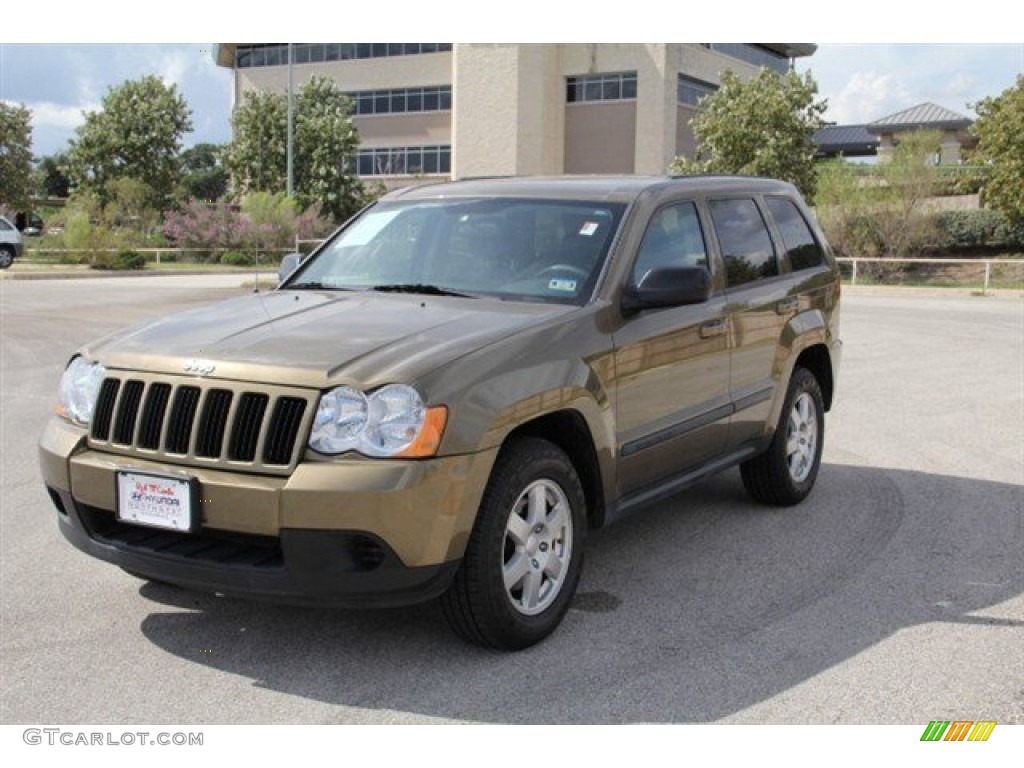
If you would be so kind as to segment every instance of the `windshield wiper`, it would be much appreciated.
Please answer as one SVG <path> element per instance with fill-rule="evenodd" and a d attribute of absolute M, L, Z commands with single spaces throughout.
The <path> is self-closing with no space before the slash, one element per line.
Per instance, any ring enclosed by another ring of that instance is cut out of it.
<path fill-rule="evenodd" d="M 283 287 L 286 289 L 300 289 L 323 290 L 351 290 L 351 289 L 333 285 L 331 285 L 316 281 L 315 281 L 293 283 Z"/>
<path fill-rule="evenodd" d="M 446 288 L 430 284 L 416 283 L 408 283 L 406 284 L 395 284 L 379 285 L 373 286 L 370 290 L 378 292 L 411 293 L 428 295 L 479 298 L 471 294 L 456 291 Z"/>

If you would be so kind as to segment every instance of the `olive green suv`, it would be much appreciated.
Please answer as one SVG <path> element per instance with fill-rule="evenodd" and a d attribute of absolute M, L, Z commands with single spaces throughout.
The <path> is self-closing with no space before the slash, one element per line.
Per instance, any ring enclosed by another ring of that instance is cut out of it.
<path fill-rule="evenodd" d="M 750 495 L 771 505 L 801 502 L 815 484 L 839 362 L 839 274 L 824 237 L 793 186 L 773 180 L 732 177 L 469 180 L 392 192 L 348 222 L 272 290 L 150 322 L 86 345 L 72 358 L 60 381 L 59 408 L 40 441 L 42 471 L 63 533 L 75 547 L 139 576 L 201 590 L 289 602 L 361 606 L 401 605 L 438 598 L 454 630 L 468 640 L 500 648 L 523 648 L 552 633 L 569 607 L 581 575 L 587 531 L 737 464 Z"/>

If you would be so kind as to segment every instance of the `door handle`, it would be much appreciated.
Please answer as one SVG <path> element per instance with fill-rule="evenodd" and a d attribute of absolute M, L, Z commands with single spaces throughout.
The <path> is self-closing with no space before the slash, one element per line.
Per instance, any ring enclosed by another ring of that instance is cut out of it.
<path fill-rule="evenodd" d="M 700 326 L 700 335 L 702 339 L 707 339 L 725 334 L 727 325 L 725 319 L 718 319 L 706 323 Z"/>
<path fill-rule="evenodd" d="M 799 306 L 799 299 L 795 297 L 790 297 L 779 301 L 776 305 L 776 312 L 781 315 L 788 314 L 797 310 Z"/>

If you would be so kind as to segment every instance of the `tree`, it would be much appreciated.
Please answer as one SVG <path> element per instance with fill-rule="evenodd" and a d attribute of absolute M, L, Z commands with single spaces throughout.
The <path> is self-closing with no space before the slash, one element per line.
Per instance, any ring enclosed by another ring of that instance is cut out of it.
<path fill-rule="evenodd" d="M 70 192 L 70 182 L 66 170 L 68 159 L 66 153 L 59 153 L 54 155 L 44 157 L 38 162 L 36 170 L 40 190 L 46 197 L 67 198 Z"/>
<path fill-rule="evenodd" d="M 745 82 L 729 70 L 724 73 L 719 91 L 701 100 L 702 112 L 690 122 L 698 143 L 696 159 L 677 157 L 672 164 L 671 171 L 684 174 L 721 173 L 774 177 L 794 183 L 807 196 L 814 195 L 815 179 L 813 133 L 823 125 L 822 115 L 826 108 L 826 101 L 815 101 L 818 86 L 809 72 L 802 76 L 792 71 L 783 76 L 764 67 L 755 78 Z"/>
<path fill-rule="evenodd" d="M 125 82 L 115 88 L 111 88 L 103 99 L 101 111 L 86 113 L 84 124 L 77 129 L 77 138 L 72 140 L 68 154 L 68 171 L 73 187 L 88 189 L 96 193 L 105 205 L 110 199 L 109 183 L 115 179 L 129 177 L 148 185 L 153 191 L 152 207 L 164 208 L 181 176 L 181 141 L 184 133 L 192 130 L 191 111 L 175 85 L 166 86 L 158 76 L 148 75 L 138 80 Z"/>
<path fill-rule="evenodd" d="M 187 197 L 214 202 L 224 196 L 227 190 L 228 175 L 222 161 L 224 146 L 208 143 L 200 143 L 182 152 L 183 177 L 182 181 Z"/>
<path fill-rule="evenodd" d="M 884 255 L 893 258 L 903 258 L 907 256 L 918 256 L 927 244 L 935 241 L 934 219 L 925 208 L 925 201 L 935 195 L 940 179 L 936 164 L 941 142 L 941 133 L 933 130 L 917 130 L 896 136 L 898 143 L 893 152 L 891 160 L 879 164 L 880 184 L 877 190 L 878 203 L 873 210 L 871 220 Z"/>
<path fill-rule="evenodd" d="M 283 191 L 286 187 L 286 168 L 287 98 L 280 94 L 251 90 L 246 92 L 240 105 L 236 107 L 232 116 L 233 138 L 227 153 L 227 165 L 234 182 L 235 191 L 240 194 L 256 191 Z"/>
<path fill-rule="evenodd" d="M 324 215 L 340 220 L 351 214 L 362 204 L 363 192 L 361 183 L 351 172 L 353 165 L 352 158 L 359 144 L 358 133 L 350 117 L 351 104 L 334 82 L 326 78 L 314 77 L 303 86 L 294 103 L 295 189 L 296 198 L 303 207 L 319 204 Z M 286 166 L 287 100 L 286 95 L 249 91 L 233 116 L 234 139 L 228 151 L 228 167 L 233 179 L 236 192 L 243 194 L 260 191 L 273 193 L 282 192 L 286 187 Z"/>
<path fill-rule="evenodd" d="M 15 105 L 0 101 L 0 204 L 15 209 L 25 210 L 29 209 L 32 188 L 31 111 L 23 105 Z"/>
<path fill-rule="evenodd" d="M 845 256 L 885 256 L 899 259 L 919 256 L 924 249 L 937 241 L 934 216 L 926 209 L 925 201 L 935 195 L 942 179 L 934 160 L 940 146 L 941 134 L 936 131 L 912 131 L 896 137 L 898 142 L 889 161 L 873 166 L 856 166 L 841 160 L 821 164 L 818 169 L 818 181 L 815 202 L 818 217 L 833 247 Z"/>
<path fill-rule="evenodd" d="M 1013 221 L 1024 220 L 1024 75 L 1018 75 L 1015 85 L 1002 92 L 999 96 L 986 98 L 973 106 L 979 117 L 972 127 L 972 131 L 980 140 L 972 160 L 986 166 L 987 182 L 985 188 L 986 204 L 1001 212 Z"/>
<path fill-rule="evenodd" d="M 354 167 L 353 159 L 359 145 L 358 132 L 350 118 L 351 102 L 331 79 L 317 77 L 311 79 L 303 88 L 297 101 L 295 124 L 295 142 L 297 150 L 295 159 L 296 193 L 300 204 L 304 208 L 318 202 L 322 212 L 339 221 L 353 214 L 361 205 L 362 187 L 360 181 L 349 170 Z"/>

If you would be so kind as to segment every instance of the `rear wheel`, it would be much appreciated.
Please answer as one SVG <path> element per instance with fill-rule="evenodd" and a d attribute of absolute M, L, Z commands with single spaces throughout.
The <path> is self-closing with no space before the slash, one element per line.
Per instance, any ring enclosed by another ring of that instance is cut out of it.
<path fill-rule="evenodd" d="M 0 269 L 5 269 L 11 266 L 13 263 L 15 256 L 14 250 L 8 246 L 0 246 Z"/>
<path fill-rule="evenodd" d="M 442 598 L 444 613 L 454 631 L 469 642 L 513 651 L 533 645 L 553 632 L 566 613 L 581 575 L 585 526 L 585 500 L 580 480 L 568 456 L 556 446 L 538 438 L 517 439 L 503 448 L 491 476 L 464 559 L 449 591 Z"/>
<path fill-rule="evenodd" d="M 741 475 L 747 492 L 756 501 L 777 506 L 790 506 L 801 502 L 812 490 L 819 469 L 824 437 L 824 405 L 820 386 L 814 375 L 804 368 L 795 368 L 775 434 L 767 452 L 741 465 Z"/>

